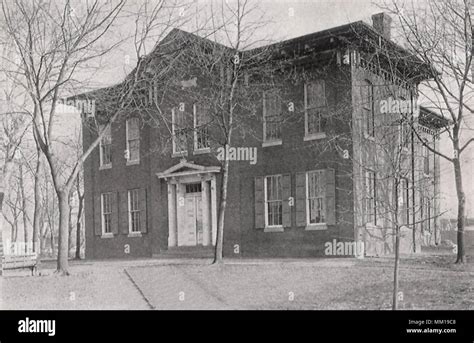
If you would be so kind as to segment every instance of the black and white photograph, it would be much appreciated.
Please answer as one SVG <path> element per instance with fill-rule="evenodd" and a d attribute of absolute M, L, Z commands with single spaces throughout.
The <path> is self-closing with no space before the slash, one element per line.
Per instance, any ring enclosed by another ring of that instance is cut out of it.
<path fill-rule="evenodd" d="M 465 0 L 0 0 L 0 311 L 78 311 L 129 310 L 153 312 L 191 310 L 205 311 L 340 312 L 415 313 L 423 311 L 474 311 L 474 47 L 474 1 Z M 409 337 L 438 336 L 452 342 L 458 334 L 454 317 L 425 317 L 408 317 L 399 331 Z M 61 324 L 31 314 L 14 323 L 18 336 L 53 337 Z"/>

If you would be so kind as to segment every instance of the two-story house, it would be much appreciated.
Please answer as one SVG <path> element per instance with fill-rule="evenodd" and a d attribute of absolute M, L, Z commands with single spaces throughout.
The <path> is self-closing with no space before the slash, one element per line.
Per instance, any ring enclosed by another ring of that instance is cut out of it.
<path fill-rule="evenodd" d="M 400 148 L 403 161 L 399 164 L 404 180 L 397 194 L 404 194 L 407 213 L 404 224 L 415 234 L 404 235 L 407 251 L 415 247 L 421 231 L 435 224 L 420 223 L 416 216 L 437 216 L 436 187 L 440 169 L 432 154 L 417 144 L 410 127 L 423 127 L 423 135 L 435 144 L 438 115 L 426 110 L 415 118 L 413 113 L 382 113 L 380 101 L 392 97 L 416 103 L 418 84 L 429 77 L 428 69 L 390 39 L 390 18 L 383 13 L 373 16 L 373 27 L 363 22 L 357 22 L 277 43 L 269 47 L 273 53 L 269 63 L 280 66 L 270 86 L 266 85 L 256 97 L 251 115 L 243 116 L 231 143 L 227 206 L 224 229 L 224 256 L 229 257 L 284 257 L 325 256 L 327 243 L 363 241 L 369 247 L 365 254 L 374 255 L 392 252 L 392 225 L 387 214 L 393 192 L 377 193 L 389 178 L 398 175 L 392 162 L 397 154 L 386 147 Z M 211 253 L 216 241 L 222 168 L 215 130 L 207 114 L 210 104 L 189 94 L 189 90 L 207 89 L 207 80 L 190 68 L 183 78 L 175 80 L 175 89 L 158 100 L 156 85 L 137 96 L 137 105 L 160 100 L 160 111 L 150 119 L 132 112 L 111 124 L 110 130 L 84 165 L 86 248 L 86 258 L 119 258 L 156 255 L 176 251 L 191 251 L 196 254 Z M 96 114 L 84 114 L 84 150 L 98 134 L 89 128 L 106 109 L 98 101 Z M 165 42 L 177 37 L 200 44 L 206 40 L 179 30 L 172 30 Z M 84 95 L 97 99 L 113 87 Z M 394 138 L 382 144 L 384 138 L 389 130 Z M 419 191 L 420 178 L 430 185 Z M 162 49 L 159 43 L 150 58 Z M 154 72 L 167 64 L 157 63 Z M 424 213 L 417 210 L 421 200 Z"/>

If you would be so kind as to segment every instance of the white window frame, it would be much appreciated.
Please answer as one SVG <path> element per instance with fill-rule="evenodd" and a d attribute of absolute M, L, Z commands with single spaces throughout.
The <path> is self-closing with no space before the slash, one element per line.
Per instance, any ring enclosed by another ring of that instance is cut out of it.
<path fill-rule="evenodd" d="M 140 202 L 139 204 L 140 198 L 140 189 L 136 188 L 138 189 L 132 189 L 128 190 L 127 195 L 128 193 L 128 228 L 129 236 L 141 236 L 141 231 L 140 227 L 142 218 L 141 219 Z M 132 220 L 132 212 L 134 213 L 139 212 L 138 231 L 133 231 Z M 136 192 L 137 200 L 137 206 L 139 208 L 132 211 L 132 192 Z"/>
<path fill-rule="evenodd" d="M 113 193 L 109 192 L 105 193 L 101 193 L 100 200 L 101 198 L 101 227 L 102 237 L 106 238 L 107 237 L 113 237 L 112 224 L 112 219 L 113 211 L 111 202 Z M 110 232 L 106 232 L 105 222 L 105 216 L 107 215 L 111 216 L 110 217 L 108 222 L 110 226 Z M 105 213 L 105 196 L 109 197 L 108 199 L 110 208 L 110 212 Z"/>
<path fill-rule="evenodd" d="M 268 175 L 264 177 L 264 191 L 265 223 L 265 228 L 270 230 L 273 231 L 283 231 L 283 193 L 282 195 L 283 189 L 283 175 L 281 174 L 276 174 L 272 175 Z M 280 177 L 281 190 L 280 193 L 282 199 L 280 200 L 275 200 L 277 201 L 281 201 L 282 206 L 281 217 L 281 224 L 279 225 L 269 225 L 268 220 L 268 200 L 267 198 L 268 194 L 267 183 L 267 179 L 271 177 Z"/>
<path fill-rule="evenodd" d="M 314 109 L 321 109 L 327 111 L 326 87 L 326 80 L 318 79 L 309 81 L 304 83 L 304 100 L 305 122 L 305 130 L 304 141 L 312 140 L 317 139 L 321 139 L 326 137 L 326 133 L 322 131 L 321 124 L 322 120 L 320 116 L 319 120 L 319 126 L 320 132 L 308 133 L 309 126 L 308 119 L 308 111 Z M 321 81 L 323 85 L 323 89 L 325 105 L 318 107 L 309 107 L 308 102 L 307 86 L 312 83 L 316 83 Z"/>
<path fill-rule="evenodd" d="M 105 136 L 100 140 L 99 145 L 99 169 L 108 169 L 112 168 L 112 133 L 111 124 L 107 126 L 104 129 L 109 131 L 110 141 L 110 162 L 108 163 L 104 163 L 103 146 L 103 141 L 105 137 Z"/>
<path fill-rule="evenodd" d="M 306 227 L 317 229 L 318 228 L 323 229 L 327 228 L 326 217 L 326 185 L 324 184 L 325 180 L 325 170 L 313 170 L 305 173 L 306 179 L 306 205 L 305 203 L 306 209 Z M 318 173 L 320 178 L 321 182 L 323 182 L 322 186 L 324 190 L 322 199 L 324 218 L 324 222 L 318 223 L 310 223 L 310 209 L 309 186 L 309 176 L 313 173 Z"/>
<path fill-rule="evenodd" d="M 210 146 L 210 141 L 209 132 L 207 132 L 208 138 L 208 142 L 209 146 L 199 148 L 198 145 L 198 136 L 197 119 L 197 113 L 199 105 L 199 104 L 195 103 L 194 105 L 193 103 L 193 122 L 194 132 L 193 139 L 194 153 L 197 154 L 209 153 L 211 151 Z M 207 131 L 210 128 L 206 127 Z"/>
<path fill-rule="evenodd" d="M 282 144 L 282 139 L 281 134 L 282 136 L 281 127 L 281 122 L 280 125 L 280 138 L 276 139 L 267 139 L 267 110 L 266 105 L 267 95 L 271 93 L 274 93 L 279 99 L 279 91 L 277 90 L 269 90 L 271 91 L 267 91 L 263 92 L 262 107 L 263 107 L 262 111 L 263 115 L 263 140 L 262 147 L 280 145 Z M 280 112 L 279 114 L 281 119 L 282 114 L 281 109 L 281 101 L 279 101 L 280 107 Z"/>
<path fill-rule="evenodd" d="M 139 119 L 135 117 L 126 120 L 126 149 L 128 152 L 128 157 L 126 161 L 126 165 L 132 165 L 139 164 L 140 162 L 140 128 Z M 129 121 L 131 120 L 137 120 L 138 122 L 138 158 L 135 160 L 131 160 L 130 157 L 131 157 L 129 141 Z"/>
<path fill-rule="evenodd" d="M 184 150 L 180 151 L 177 151 L 176 136 L 176 109 L 174 106 L 171 111 L 172 117 L 172 157 L 187 156 L 188 152 L 187 153 L 187 148 L 185 145 Z"/>

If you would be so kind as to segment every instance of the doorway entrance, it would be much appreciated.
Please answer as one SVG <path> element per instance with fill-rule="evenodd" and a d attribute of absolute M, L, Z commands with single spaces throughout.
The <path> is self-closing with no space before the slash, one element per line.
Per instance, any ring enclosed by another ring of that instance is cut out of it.
<path fill-rule="evenodd" d="M 196 184 L 186 184 L 185 186 L 186 192 L 184 196 L 184 213 L 185 217 L 178 233 L 178 246 L 188 246 L 203 245 L 203 233 L 202 210 L 202 200 L 201 183 Z"/>

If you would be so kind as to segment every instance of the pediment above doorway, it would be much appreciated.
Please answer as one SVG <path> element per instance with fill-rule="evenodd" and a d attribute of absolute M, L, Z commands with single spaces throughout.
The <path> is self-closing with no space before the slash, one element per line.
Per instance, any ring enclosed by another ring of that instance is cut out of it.
<path fill-rule="evenodd" d="M 177 164 L 160 173 L 156 174 L 158 178 L 167 180 L 168 179 L 174 178 L 191 175 L 212 174 L 220 172 L 220 166 L 203 166 L 183 159 Z"/>

